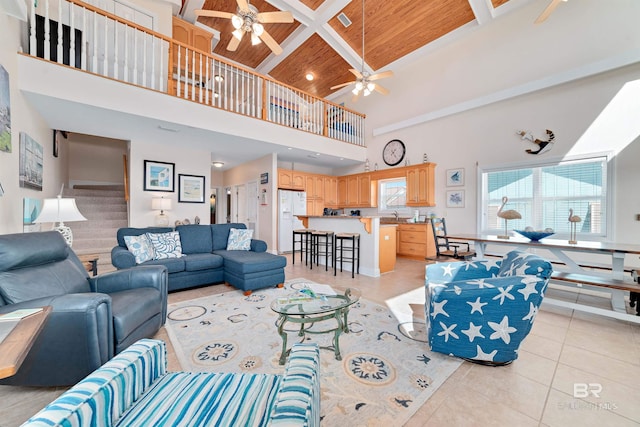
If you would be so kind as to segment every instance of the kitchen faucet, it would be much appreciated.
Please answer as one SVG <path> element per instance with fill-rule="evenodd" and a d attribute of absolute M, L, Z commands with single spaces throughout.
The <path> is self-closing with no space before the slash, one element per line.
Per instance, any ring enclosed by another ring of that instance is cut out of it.
<path fill-rule="evenodd" d="M 399 215 L 396 209 L 395 211 L 394 209 L 393 213 L 396 221 L 400 220 L 399 219 Z"/>

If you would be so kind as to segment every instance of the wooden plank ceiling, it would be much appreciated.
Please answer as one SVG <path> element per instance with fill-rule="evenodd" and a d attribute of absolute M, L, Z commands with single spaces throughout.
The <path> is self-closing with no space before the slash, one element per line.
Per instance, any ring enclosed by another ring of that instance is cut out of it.
<path fill-rule="evenodd" d="M 358 0 L 271 0 L 250 0 L 251 4 L 260 12 L 288 10 L 294 14 L 294 24 L 278 23 L 264 24 L 264 28 L 284 49 L 283 55 L 275 56 L 264 43 L 252 47 L 249 37 L 244 37 L 237 50 L 233 52 L 226 50 L 233 28 L 229 19 L 199 17 L 198 21 L 220 32 L 220 40 L 215 48 L 214 53 L 268 75 L 284 83 L 320 97 L 326 97 L 332 93 L 329 87 L 354 80 L 349 68 L 363 69 L 374 72 L 390 69 L 389 65 L 420 48 L 477 19 L 470 4 L 476 0 L 367 0 L 365 4 L 365 37 L 364 68 L 362 61 L 362 2 Z M 203 9 L 231 12 L 235 12 L 237 7 L 236 0 L 204 0 Z M 347 28 L 337 19 L 342 12 L 353 23 Z M 508 0 L 492 0 L 491 5 L 496 8 L 508 2 Z M 315 79 L 309 82 L 304 76 L 311 72 Z M 275 8 L 271 3 L 281 5 L 282 9 Z"/>

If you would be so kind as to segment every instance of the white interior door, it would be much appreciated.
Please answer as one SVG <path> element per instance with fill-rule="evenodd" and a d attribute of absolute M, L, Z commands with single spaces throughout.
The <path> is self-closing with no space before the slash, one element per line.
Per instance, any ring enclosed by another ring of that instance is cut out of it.
<path fill-rule="evenodd" d="M 232 195 L 232 222 L 243 223 L 247 224 L 247 190 L 245 184 L 235 186 Z"/>

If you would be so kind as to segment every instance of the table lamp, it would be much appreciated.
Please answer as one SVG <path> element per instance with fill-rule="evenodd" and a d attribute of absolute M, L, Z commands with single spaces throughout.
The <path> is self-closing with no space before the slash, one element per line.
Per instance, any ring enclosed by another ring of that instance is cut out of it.
<path fill-rule="evenodd" d="M 160 210 L 160 214 L 157 214 L 155 224 L 158 226 L 169 226 L 169 220 L 168 216 L 164 212 L 164 210 L 171 210 L 171 199 L 166 198 L 162 197 L 163 198 L 152 198 L 152 210 Z"/>
<path fill-rule="evenodd" d="M 67 226 L 63 222 L 80 221 L 84 221 L 88 220 L 79 212 L 74 198 L 63 198 L 60 194 L 55 198 L 45 198 L 42 210 L 34 222 L 37 223 L 53 223 L 52 229 L 60 232 L 65 239 L 70 248 L 73 242 L 73 237 L 71 229 Z"/>

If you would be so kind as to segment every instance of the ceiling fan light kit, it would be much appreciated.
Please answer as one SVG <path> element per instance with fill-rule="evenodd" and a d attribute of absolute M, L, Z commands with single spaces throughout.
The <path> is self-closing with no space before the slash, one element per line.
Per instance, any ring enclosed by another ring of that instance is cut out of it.
<path fill-rule="evenodd" d="M 247 0 L 236 0 L 237 4 L 237 8 L 236 13 L 199 9 L 195 11 L 196 16 L 220 18 L 225 18 L 230 19 L 234 29 L 232 38 L 227 46 L 227 50 L 234 51 L 237 49 L 245 33 L 250 33 L 251 37 L 251 45 L 256 45 L 264 42 L 274 54 L 278 55 L 282 53 L 282 49 L 279 45 L 264 28 L 263 23 L 293 23 L 293 17 L 292 12 L 284 11 L 266 12 L 260 13 L 255 6 L 251 5 Z"/>
<path fill-rule="evenodd" d="M 353 101 L 355 102 L 362 91 L 364 96 L 368 96 L 375 90 L 384 95 L 388 94 L 390 92 L 381 86 L 372 81 L 393 76 L 393 71 L 388 71 L 371 75 L 365 69 L 365 61 L 364 57 L 365 53 L 365 5 L 364 0 L 362 2 L 362 62 L 361 71 L 354 69 L 348 70 L 356 77 L 356 81 L 345 83 L 331 87 L 332 90 L 347 86 L 353 83 L 355 84 L 352 90 L 353 96 L 354 94 Z"/>

